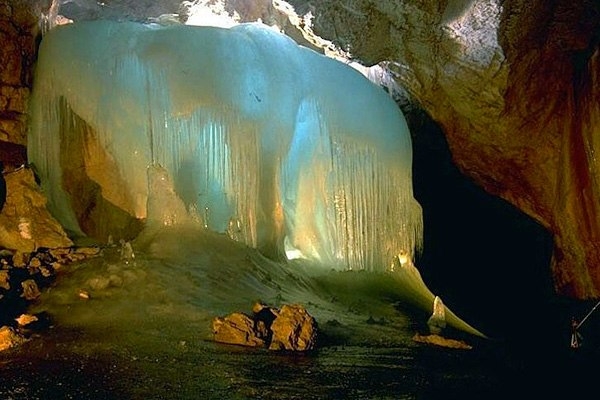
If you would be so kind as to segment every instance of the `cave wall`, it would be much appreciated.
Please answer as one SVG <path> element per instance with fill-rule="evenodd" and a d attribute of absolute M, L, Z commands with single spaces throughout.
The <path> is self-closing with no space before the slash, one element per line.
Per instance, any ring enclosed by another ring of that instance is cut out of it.
<path fill-rule="evenodd" d="M 370 0 L 292 2 L 315 11 L 315 32 L 345 48 L 355 57 L 369 64 L 390 60 L 397 79 L 443 128 L 456 166 L 490 193 L 502 197 L 528 214 L 553 233 L 554 251 L 551 268 L 557 293 L 583 298 L 596 297 L 600 294 L 600 254 L 597 248 L 600 224 L 599 203 L 600 188 L 598 177 L 600 166 L 595 155 L 600 149 L 599 55 L 600 4 L 596 1 L 553 0 L 549 1 L 499 0 L 472 1 L 466 0 L 383 2 Z"/>
<path fill-rule="evenodd" d="M 504 4 L 507 9 L 501 23 L 501 42 L 510 63 L 510 73 L 505 95 L 506 103 L 505 112 L 514 130 L 523 132 L 529 146 L 546 160 L 545 170 L 551 172 L 551 186 L 547 187 L 536 182 L 537 167 L 527 165 L 524 171 L 531 186 L 537 185 L 534 198 L 527 203 L 536 203 L 543 221 L 554 234 L 555 246 L 552 265 L 556 286 L 560 292 L 576 296 L 597 297 L 600 289 L 600 279 L 598 243 L 600 228 L 600 188 L 598 178 L 600 165 L 594 155 L 599 150 L 600 126 L 597 121 L 600 116 L 600 88 L 597 84 L 600 73 L 598 61 L 600 54 L 600 6 L 598 2 L 586 1 L 577 2 L 557 1 L 542 2 L 526 7 L 520 1 L 509 1 Z M 518 185 L 512 184 L 510 190 L 515 193 L 509 199 L 518 197 Z M 523 30 L 521 26 L 529 26 L 529 30 Z"/>
<path fill-rule="evenodd" d="M 23 145 L 26 145 L 27 104 L 32 83 L 32 78 L 39 30 L 39 13 L 41 6 L 28 1 L 0 0 L 0 41 L 1 45 L 0 56 L 0 141 Z"/>

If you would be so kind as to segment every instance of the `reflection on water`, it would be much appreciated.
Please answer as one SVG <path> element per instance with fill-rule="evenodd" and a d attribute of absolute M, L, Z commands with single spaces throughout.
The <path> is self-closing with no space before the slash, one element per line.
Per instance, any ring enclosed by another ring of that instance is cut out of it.
<path fill-rule="evenodd" d="M 104 256 L 71 267 L 60 275 L 55 286 L 46 291 L 32 312 L 47 312 L 54 324 L 51 328 L 34 336 L 23 347 L 0 354 L 0 398 L 13 399 L 361 399 L 514 398 L 521 386 L 532 387 L 540 373 L 545 373 L 542 389 L 552 389 L 554 394 L 573 378 L 582 361 L 571 354 L 543 351 L 527 354 L 515 353 L 503 344 L 468 333 L 457 323 L 443 332 L 473 344 L 474 350 L 447 349 L 414 342 L 411 337 L 417 332 L 426 333 L 430 309 L 422 306 L 432 300 L 427 290 L 389 274 L 329 271 L 296 261 L 284 265 L 267 260 L 255 252 L 210 233 L 201 238 L 179 231 L 163 235 L 141 238 L 134 245 L 135 257 L 122 258 L 118 248 L 106 248 Z M 213 317 L 236 311 L 250 311 L 253 301 L 258 299 L 274 306 L 295 302 L 302 303 L 317 320 L 320 329 L 319 350 L 305 354 L 278 353 L 218 344 L 211 341 L 210 323 Z M 79 295 L 82 290 L 89 294 L 89 300 Z"/>
<path fill-rule="evenodd" d="M 331 346 L 310 354 L 276 354 L 263 350 L 246 349 L 203 341 L 188 343 L 171 343 L 157 332 L 145 336 L 143 349 L 134 344 L 121 346 L 115 338 L 104 337 L 97 331 L 95 339 L 83 333 L 67 332 L 55 329 L 47 338 L 31 342 L 17 355 L 6 357 L 1 376 L 7 380 L 0 390 L 3 398 L 26 399 L 72 398 L 77 399 L 331 399 L 361 398 L 380 399 L 411 399 L 437 395 L 462 388 L 466 393 L 475 391 L 483 393 L 498 385 L 498 376 L 490 375 L 489 366 L 483 370 L 475 353 L 451 351 L 444 349 L 411 346 L 386 348 L 378 347 Z"/>

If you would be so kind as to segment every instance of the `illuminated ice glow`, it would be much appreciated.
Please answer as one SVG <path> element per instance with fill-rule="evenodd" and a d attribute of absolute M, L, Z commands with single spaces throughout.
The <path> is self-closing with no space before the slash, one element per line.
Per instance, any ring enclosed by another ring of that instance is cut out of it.
<path fill-rule="evenodd" d="M 180 25 L 165 26 L 98 21 L 56 27 L 45 36 L 41 45 L 32 100 L 29 157 L 37 169 L 54 214 L 68 228 L 76 232 L 81 229 L 71 206 L 69 195 L 61 189 L 61 160 L 68 159 L 72 146 L 85 134 L 88 148 L 101 149 L 107 171 L 117 171 L 118 190 L 99 178 L 98 183 L 106 199 L 136 217 L 164 224 L 199 223 L 213 231 L 226 233 L 233 239 L 272 254 L 286 254 L 307 258 L 337 269 L 385 270 L 400 251 L 413 255 L 420 247 L 422 231 L 421 208 L 412 195 L 412 145 L 405 119 L 389 95 L 352 68 L 300 46 L 282 34 L 258 24 L 242 24 L 229 29 Z M 167 190 L 178 204 L 152 204 L 153 196 Z M 111 193 L 122 193 L 113 199 Z"/>

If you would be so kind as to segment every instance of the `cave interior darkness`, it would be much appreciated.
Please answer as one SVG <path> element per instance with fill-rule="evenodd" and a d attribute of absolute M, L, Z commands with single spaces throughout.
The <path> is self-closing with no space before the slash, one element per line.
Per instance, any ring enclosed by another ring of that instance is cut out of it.
<path fill-rule="evenodd" d="M 504 200 L 489 194 L 460 172 L 453 162 L 451 153 L 441 128 L 421 109 L 404 110 L 413 140 L 413 185 L 415 197 L 423 207 L 424 230 L 424 249 L 415 262 L 429 288 L 460 316 L 490 337 L 519 341 L 524 331 L 536 328 L 561 330 L 563 316 L 555 314 L 561 300 L 554 292 L 550 267 L 552 248 L 552 235 L 535 221 Z"/>

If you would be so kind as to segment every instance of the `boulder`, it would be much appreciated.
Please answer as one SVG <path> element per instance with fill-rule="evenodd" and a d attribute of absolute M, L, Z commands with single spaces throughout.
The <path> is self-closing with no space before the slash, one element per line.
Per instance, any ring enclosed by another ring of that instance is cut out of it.
<path fill-rule="evenodd" d="M 213 319 L 213 328 L 214 340 L 221 343 L 233 344 L 238 345 L 254 347 L 261 347 L 265 346 L 265 342 L 263 338 L 259 337 L 259 333 L 255 329 L 255 321 L 250 317 L 243 313 L 235 312 L 223 318 L 219 317 Z"/>
<path fill-rule="evenodd" d="M 225 317 L 215 317 L 212 322 L 214 339 L 216 342 L 254 347 L 265 347 L 271 350 L 305 351 L 314 349 L 316 345 L 317 331 L 317 325 L 316 321 L 303 306 L 297 304 L 291 305 L 284 305 L 279 309 L 273 308 L 258 302 L 253 305 L 253 316 L 238 312 L 233 313 Z"/>
<path fill-rule="evenodd" d="M 315 349 L 317 334 L 317 325 L 316 321 L 307 311 L 303 306 L 295 304 L 293 305 L 286 305 L 282 306 L 277 316 L 271 325 L 272 339 L 268 349 L 272 350 L 284 350 L 303 351 Z"/>

